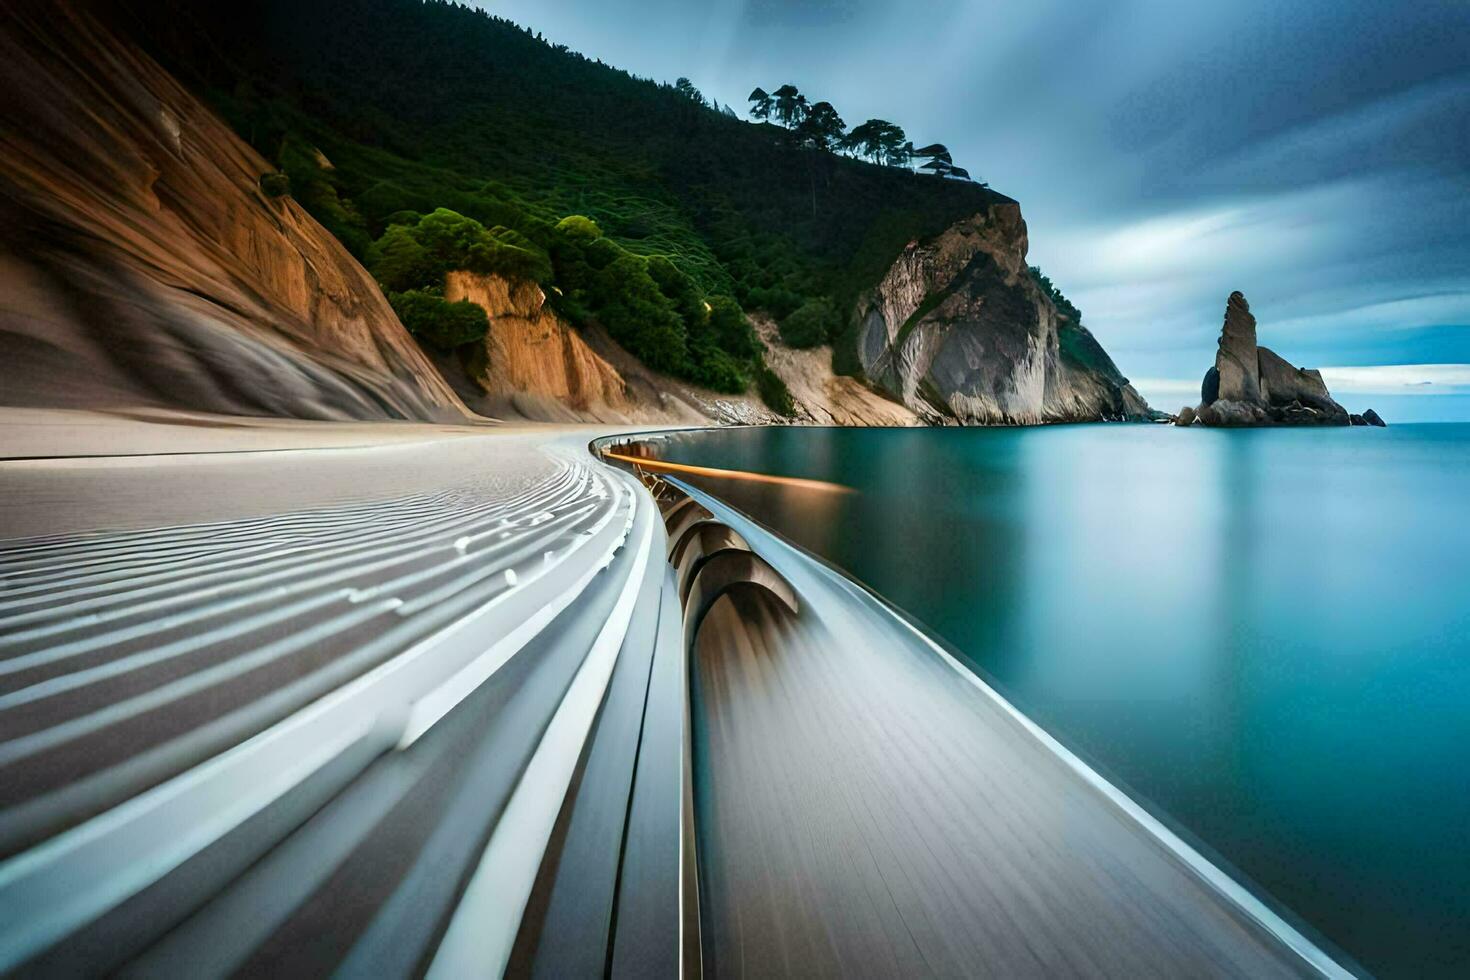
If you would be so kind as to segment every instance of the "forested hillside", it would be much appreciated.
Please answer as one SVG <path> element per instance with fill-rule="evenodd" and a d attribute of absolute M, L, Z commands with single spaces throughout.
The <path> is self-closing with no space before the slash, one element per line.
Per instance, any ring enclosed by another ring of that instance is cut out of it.
<path fill-rule="evenodd" d="M 845 157 L 772 122 L 747 122 L 708 104 L 690 89 L 637 78 L 474 9 L 430 0 L 268 0 L 264 3 L 197 5 L 171 0 L 122 0 L 118 19 L 161 61 L 201 92 L 279 172 L 261 175 L 266 193 L 293 195 L 374 272 L 408 327 L 430 344 L 448 345 L 483 331 L 483 318 L 438 298 L 444 270 L 457 266 L 531 277 L 544 284 L 550 302 L 573 323 L 596 317 L 613 337 L 651 366 L 729 392 L 760 377 L 759 348 L 740 310 L 768 310 L 802 344 L 828 340 L 841 330 L 856 292 L 876 281 L 907 242 L 930 235 L 1002 198 L 981 184 Z"/>

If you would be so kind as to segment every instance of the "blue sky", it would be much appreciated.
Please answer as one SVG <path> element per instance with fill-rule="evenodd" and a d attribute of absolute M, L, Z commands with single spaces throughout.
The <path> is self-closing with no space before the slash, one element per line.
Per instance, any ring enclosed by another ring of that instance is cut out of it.
<path fill-rule="evenodd" d="M 686 74 L 708 95 L 743 111 L 750 88 L 792 82 L 813 98 L 832 101 L 850 125 L 875 116 L 902 124 L 916 143 L 946 142 L 960 165 L 1021 202 L 1030 227 L 1031 258 L 1058 282 L 1123 369 L 1158 407 L 1177 408 L 1211 361 L 1226 298 L 1236 288 L 1248 296 L 1260 324 L 1260 341 L 1296 363 L 1324 368 L 1334 391 L 1350 409 L 1392 404 L 1398 418 L 1470 418 L 1470 3 L 1246 0 L 1030 0 L 1026 3 L 959 0 L 481 0 L 481 6 L 612 64 L 665 81 Z"/>

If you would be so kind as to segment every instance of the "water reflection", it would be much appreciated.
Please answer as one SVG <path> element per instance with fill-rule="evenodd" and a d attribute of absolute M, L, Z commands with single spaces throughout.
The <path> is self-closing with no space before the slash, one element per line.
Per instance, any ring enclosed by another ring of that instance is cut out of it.
<path fill-rule="evenodd" d="M 1470 786 L 1463 773 L 1470 703 L 1470 426 L 1402 426 L 1381 430 L 1223 432 L 1147 426 L 1003 430 L 755 430 L 692 434 L 669 441 L 664 455 L 683 461 L 837 482 L 860 491 L 834 500 L 770 486 L 708 486 L 740 508 L 867 582 L 957 646 L 1033 717 L 1174 819 L 1378 974 L 1463 975 L 1470 971 Z"/>

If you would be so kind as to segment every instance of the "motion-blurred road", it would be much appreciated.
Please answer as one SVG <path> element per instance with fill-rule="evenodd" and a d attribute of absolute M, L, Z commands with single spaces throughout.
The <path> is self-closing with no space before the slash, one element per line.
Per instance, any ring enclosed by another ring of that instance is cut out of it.
<path fill-rule="evenodd" d="M 124 456 L 10 459 L 0 469 L 0 971 L 193 975 L 358 972 L 388 975 L 555 962 L 563 944 L 624 972 L 677 962 L 677 892 L 659 883 L 677 878 L 678 785 L 635 807 L 633 785 L 664 604 L 663 532 L 651 503 L 628 477 L 595 462 L 585 450 L 588 435 L 406 428 L 246 432 L 247 451 L 226 451 L 232 434 L 205 434 L 201 452 L 159 454 L 124 425 Z M 663 943 L 612 953 L 615 904 L 628 931 L 666 918 Z M 623 854 L 630 828 L 644 837 L 643 853 Z M 632 884 L 639 861 L 667 867 Z M 682 718 L 682 696 L 665 694 L 672 718 Z M 682 745 L 660 764 L 677 772 Z"/>

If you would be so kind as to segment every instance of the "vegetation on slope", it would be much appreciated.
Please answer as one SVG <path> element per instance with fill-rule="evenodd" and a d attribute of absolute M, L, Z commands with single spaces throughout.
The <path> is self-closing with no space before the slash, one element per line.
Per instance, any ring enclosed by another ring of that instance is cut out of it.
<path fill-rule="evenodd" d="M 740 309 L 764 309 L 782 322 L 804 308 L 790 333 L 804 343 L 829 340 L 842 328 L 857 292 L 877 281 L 907 241 L 931 235 L 1003 198 L 982 185 L 893 166 L 929 151 L 955 169 L 939 143 L 916 151 L 893 125 L 874 119 L 839 137 L 826 102 L 786 117 L 787 126 L 745 122 L 708 103 L 689 85 L 662 85 L 604 65 L 480 11 L 437 0 L 268 0 L 259 4 L 188 5 L 179 0 L 124 0 L 128 25 L 165 64 L 201 90 L 246 139 L 281 170 L 261 183 L 272 194 L 288 190 L 378 275 L 387 292 L 433 294 L 444 269 L 441 255 L 420 266 L 410 244 L 429 220 L 470 220 L 482 267 L 538 279 L 559 311 L 577 324 L 593 317 L 649 365 L 728 392 L 760 379 L 759 350 Z M 844 149 L 871 162 L 828 151 Z"/>
<path fill-rule="evenodd" d="M 1037 266 L 1030 266 L 1029 270 L 1033 279 L 1052 301 L 1059 314 L 1058 330 L 1059 350 L 1062 357 L 1081 367 L 1095 372 L 1121 386 L 1128 382 L 1106 351 L 1082 323 L 1082 313 Z"/>

